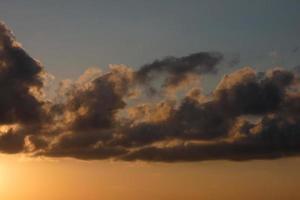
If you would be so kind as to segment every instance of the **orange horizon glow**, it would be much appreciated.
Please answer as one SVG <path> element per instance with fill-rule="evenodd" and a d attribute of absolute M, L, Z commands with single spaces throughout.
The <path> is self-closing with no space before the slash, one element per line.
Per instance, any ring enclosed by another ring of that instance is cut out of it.
<path fill-rule="evenodd" d="M 215 161 L 191 163 L 180 163 L 174 164 L 139 162 L 93 161 L 83 161 L 72 159 L 54 159 L 28 158 L 21 155 L 9 156 L 0 156 L 0 199 L 11 200 L 36 200 L 40 199 L 47 200 L 60 200 L 64 199 L 79 200 L 83 199 L 94 200 L 98 199 L 115 200 L 138 200 L 142 199 L 147 200 L 155 199 L 178 200 L 185 198 L 190 199 L 208 199 L 215 200 L 220 199 L 224 200 L 241 199 L 249 200 L 254 199 L 273 199 L 277 200 L 284 199 L 295 200 L 300 198 L 300 194 L 297 191 L 297 184 L 295 184 L 300 178 L 300 173 L 298 173 L 298 167 L 300 163 L 300 158 L 287 158 L 274 161 L 257 161 L 241 162 Z"/>

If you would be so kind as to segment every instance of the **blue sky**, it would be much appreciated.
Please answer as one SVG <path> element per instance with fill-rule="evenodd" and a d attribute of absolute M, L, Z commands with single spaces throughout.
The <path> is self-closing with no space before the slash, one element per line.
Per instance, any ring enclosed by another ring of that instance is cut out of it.
<path fill-rule="evenodd" d="M 59 78 L 75 78 L 88 67 L 96 65 L 104 68 L 109 64 L 126 64 L 134 67 L 138 67 L 143 64 L 168 55 L 182 56 L 199 51 L 219 51 L 225 54 L 227 59 L 233 56 L 240 56 L 239 66 L 250 65 L 262 70 L 275 65 L 279 65 L 290 68 L 300 64 L 300 51 L 296 51 L 300 44 L 300 33 L 299 18 L 300 2 L 296 0 L 283 1 L 277 0 L 256 0 L 252 1 L 238 0 L 217 1 L 213 0 L 181 1 L 177 0 L 151 1 L 140 0 L 136 1 L 90 1 L 18 1 L 13 0 L 0 3 L 0 19 L 4 21 L 12 28 L 18 39 L 31 54 L 43 62 L 47 70 Z"/>

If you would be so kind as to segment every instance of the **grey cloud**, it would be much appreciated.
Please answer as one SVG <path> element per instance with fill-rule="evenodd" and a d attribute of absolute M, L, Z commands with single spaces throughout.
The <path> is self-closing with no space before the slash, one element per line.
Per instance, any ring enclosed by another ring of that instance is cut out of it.
<path fill-rule="evenodd" d="M 227 160 L 242 161 L 256 159 L 273 159 L 291 156 L 296 156 L 300 154 L 300 146 L 299 121 L 296 123 L 290 123 L 281 119 L 271 119 L 265 118 L 259 125 L 263 128 L 254 134 L 248 134 L 240 138 L 233 141 L 224 141 L 205 144 L 183 144 L 170 147 L 145 147 L 122 156 L 119 158 L 127 161 L 140 160 L 166 162 L 193 161 L 220 160 Z M 247 127 L 252 128 L 256 126 L 252 125 Z"/>
<path fill-rule="evenodd" d="M 43 70 L 40 63 L 28 55 L 18 42 L 16 40 L 14 36 L 4 23 L 0 22 L 0 126 L 14 125 L 18 125 L 22 131 L 17 131 L 10 129 L 5 133 L 1 133 L 0 138 L 0 151 L 10 153 L 15 153 L 23 151 L 25 136 L 29 134 L 36 134 L 40 131 L 35 129 L 49 119 L 47 114 L 43 107 L 45 102 L 39 100 L 31 91 L 32 87 L 38 91 L 42 89 L 43 83 L 41 76 Z"/>
<path fill-rule="evenodd" d="M 163 74 L 167 77 L 165 79 L 164 86 L 177 85 L 186 78 L 187 73 L 202 74 L 209 73 L 213 73 L 217 71 L 216 66 L 223 58 L 222 54 L 214 52 L 200 52 L 196 53 L 187 56 L 181 57 L 167 57 L 160 60 L 156 60 L 152 63 L 143 65 L 136 73 L 136 78 L 138 82 L 145 84 L 149 84 L 150 81 Z"/>
<path fill-rule="evenodd" d="M 23 48 L 21 48 L 8 28 L 2 23 L 0 23 L 0 92 L 0 123 L 34 123 L 45 117 L 45 114 L 42 108 L 42 103 L 29 92 L 31 87 L 41 88 L 43 85 L 40 75 L 42 68 L 40 64 L 26 53 Z"/>
<path fill-rule="evenodd" d="M 237 117 L 245 115 L 264 115 L 279 110 L 286 96 L 286 88 L 291 84 L 294 79 L 293 73 L 280 70 L 273 70 L 268 76 L 260 77 L 255 75 L 252 79 L 247 79 L 247 75 L 243 75 L 243 70 L 235 72 L 235 76 L 225 78 L 235 79 L 237 75 L 241 80 L 236 84 L 231 85 L 226 88 L 222 88 L 222 85 L 218 86 L 221 88 L 216 90 L 210 101 L 206 102 L 200 102 L 188 97 L 184 98 L 179 107 L 173 111 L 169 118 L 160 122 L 146 122 L 130 127 L 124 131 L 124 135 L 117 144 L 123 144 L 127 146 L 139 146 L 167 139 L 200 140 L 210 140 L 228 136 L 229 131 L 235 122 Z"/>
<path fill-rule="evenodd" d="M 158 97 L 162 103 L 158 104 L 142 96 L 137 96 L 135 100 L 130 99 L 133 90 L 146 88 L 155 89 L 152 84 L 161 89 L 171 86 L 176 90 L 178 86 L 191 77 L 217 72 L 217 66 L 224 57 L 219 53 L 205 52 L 197 53 L 182 57 L 169 57 L 144 65 L 136 71 L 124 66 L 113 66 L 106 74 L 93 69 L 77 82 L 70 83 L 69 87 L 62 87 L 58 94 L 61 98 L 56 101 L 48 101 L 38 98 L 32 91 L 33 87 L 38 91 L 43 90 L 44 85 L 41 77 L 44 72 L 40 63 L 28 55 L 5 25 L 0 23 L 0 151 L 4 153 L 30 153 L 35 156 L 70 157 L 81 159 L 104 159 L 139 160 L 168 162 L 217 160 L 222 159 L 239 161 L 253 159 L 272 159 L 287 156 L 299 155 L 300 149 L 300 110 L 299 75 L 297 70 L 291 71 L 280 69 L 273 69 L 266 72 L 256 73 L 252 68 L 244 68 L 225 75 L 216 88 L 211 94 L 206 95 L 201 92 L 200 85 L 195 88 L 191 88 L 190 92 L 172 100 L 165 93 Z M 131 107 L 136 108 L 132 115 L 126 115 Z M 159 86 L 155 85 L 160 80 L 164 82 Z M 196 94 L 191 96 L 191 90 Z M 139 107 L 141 102 L 146 104 Z"/>
<path fill-rule="evenodd" d="M 0 151 L 4 153 L 18 153 L 23 151 L 24 149 L 24 140 L 25 136 L 22 134 L 17 134 L 10 130 L 7 133 L 0 135 Z"/>

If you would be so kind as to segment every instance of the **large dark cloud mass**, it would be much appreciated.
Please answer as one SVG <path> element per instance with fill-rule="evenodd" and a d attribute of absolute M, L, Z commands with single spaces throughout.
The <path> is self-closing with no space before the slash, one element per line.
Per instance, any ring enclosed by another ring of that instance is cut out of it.
<path fill-rule="evenodd" d="M 167 162 L 216 160 L 220 159 L 241 161 L 252 159 L 272 159 L 288 156 L 296 156 L 300 154 L 300 99 L 299 70 L 290 71 L 276 68 L 260 73 L 249 67 L 242 68 L 224 76 L 212 92 L 205 95 L 201 86 L 201 77 L 208 73 L 217 73 L 223 57 L 219 52 L 201 52 L 182 57 L 167 57 L 142 66 L 136 71 L 124 65 L 112 65 L 107 73 L 96 69 L 88 69 L 78 80 L 61 82 L 54 98 L 48 99 L 43 93 L 45 72 L 39 62 L 28 55 L 17 41 L 9 29 L 1 22 L 0 31 L 0 151 L 4 153 L 26 153 L 33 156 L 70 157 L 81 159 L 116 159 L 129 161 L 138 160 Z M 153 89 L 172 90 L 173 96 L 165 92 L 153 99 L 144 94 L 144 90 Z M 180 90 L 183 84 L 187 90 Z"/>
<path fill-rule="evenodd" d="M 36 134 L 27 132 L 35 126 L 37 126 L 47 119 L 46 111 L 43 108 L 44 102 L 40 101 L 34 93 L 38 94 L 43 86 L 42 77 L 42 68 L 39 62 L 30 57 L 16 40 L 13 34 L 4 24 L 0 22 L 0 99 L 0 124 L 8 126 L 11 125 L 17 125 L 22 126 L 22 132 L 11 129 L 5 134 L 0 134 L 0 151 L 12 153 L 22 151 L 23 149 L 23 141 L 25 137 L 25 134 Z"/>
<path fill-rule="evenodd" d="M 24 123 L 33 123 L 41 119 L 43 112 L 41 108 L 41 103 L 30 92 L 30 88 L 36 87 L 38 89 L 42 87 L 43 85 L 40 75 L 42 69 L 39 63 L 28 55 L 15 40 L 14 37 L 4 24 L 0 24 L 0 88 L 1 92 L 0 105 L 0 123 L 13 123 L 17 122 Z"/>

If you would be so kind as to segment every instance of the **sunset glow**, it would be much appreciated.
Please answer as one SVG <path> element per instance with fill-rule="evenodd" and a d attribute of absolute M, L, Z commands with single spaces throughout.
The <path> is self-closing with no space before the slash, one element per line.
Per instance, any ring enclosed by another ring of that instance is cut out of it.
<path fill-rule="evenodd" d="M 71 1 L 30 0 L 26 1 L 8 1 L 0 3 L 0 200 L 183 200 L 299 200 L 300 174 L 300 56 L 299 1 L 261 0 L 248 1 L 244 0 L 219 1 L 215 0 L 117 1 Z"/>

